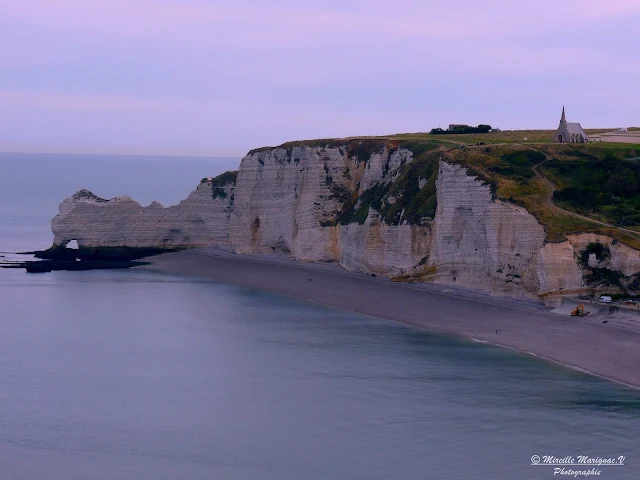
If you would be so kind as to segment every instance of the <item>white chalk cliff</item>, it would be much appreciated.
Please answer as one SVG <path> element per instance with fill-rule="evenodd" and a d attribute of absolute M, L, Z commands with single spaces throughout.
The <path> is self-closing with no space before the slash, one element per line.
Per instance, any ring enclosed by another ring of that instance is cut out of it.
<path fill-rule="evenodd" d="M 337 219 L 343 211 L 345 198 L 357 197 L 375 184 L 390 182 L 400 167 L 412 161 L 411 151 L 401 149 L 390 152 L 385 148 L 365 159 L 349 156 L 345 147 L 325 148 L 295 147 L 289 150 L 282 148 L 249 154 L 242 160 L 236 184 L 236 199 L 230 222 L 230 249 L 238 253 L 281 251 L 289 253 L 298 259 L 308 261 L 337 261 L 346 267 L 371 273 L 394 275 L 412 272 L 424 256 L 429 244 L 429 228 L 406 225 L 394 226 L 385 225 L 370 214 L 363 224 L 338 225 Z"/>
<path fill-rule="evenodd" d="M 405 173 L 415 165 L 411 150 L 386 145 L 374 151 L 343 146 L 304 146 L 282 147 L 251 152 L 242 160 L 236 181 L 208 179 L 178 205 L 166 208 L 154 203 L 145 208 L 127 197 L 103 200 L 84 190 L 61 202 L 59 214 L 51 221 L 56 246 L 76 239 L 80 247 L 179 247 L 219 246 L 241 254 L 273 252 L 285 253 L 303 261 L 337 262 L 348 269 L 405 280 L 430 281 L 486 290 L 496 294 L 533 297 L 574 293 L 597 287 L 597 274 L 603 271 L 614 272 L 625 286 L 635 290 L 640 276 L 640 252 L 605 236 L 592 234 L 569 235 L 563 243 L 546 242 L 544 228 L 526 209 L 494 198 L 491 188 L 459 165 L 440 161 L 434 171 L 436 208 L 430 215 L 410 216 L 410 207 L 392 187 L 400 179 L 415 192 L 420 192 L 428 183 L 426 178 Z M 600 257 L 588 251 L 594 243 L 601 246 Z M 388 213 L 397 201 L 402 206 L 392 215 Z"/>

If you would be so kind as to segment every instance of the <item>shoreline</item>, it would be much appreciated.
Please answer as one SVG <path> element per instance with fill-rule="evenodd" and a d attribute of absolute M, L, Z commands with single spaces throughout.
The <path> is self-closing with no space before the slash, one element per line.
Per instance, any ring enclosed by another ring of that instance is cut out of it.
<path fill-rule="evenodd" d="M 208 278 L 222 282 L 291 296 L 323 305 L 402 323 L 433 332 L 451 335 L 510 349 L 618 383 L 630 388 L 640 389 L 640 322 L 622 315 L 608 316 L 600 312 L 581 318 L 555 313 L 535 301 L 490 296 L 485 293 L 436 284 L 406 284 L 347 270 L 335 264 L 308 263 L 277 255 L 239 255 L 216 248 L 204 248 L 160 255 L 141 259 L 149 263 L 136 269 Z"/>

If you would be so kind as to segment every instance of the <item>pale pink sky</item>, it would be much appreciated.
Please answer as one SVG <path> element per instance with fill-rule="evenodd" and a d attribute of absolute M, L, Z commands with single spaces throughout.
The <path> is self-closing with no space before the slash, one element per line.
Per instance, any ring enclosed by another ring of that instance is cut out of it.
<path fill-rule="evenodd" d="M 570 121 L 580 121 L 585 128 L 640 125 L 640 62 L 638 57 L 640 9 L 639 0 L 540 0 L 536 2 L 510 0 L 406 1 L 340 1 L 310 2 L 279 0 L 273 2 L 197 0 L 0 0 L 0 151 L 109 152 L 226 155 L 243 155 L 248 149 L 294 139 L 422 131 L 452 123 L 486 123 L 503 128 L 555 128 L 563 103 Z"/>

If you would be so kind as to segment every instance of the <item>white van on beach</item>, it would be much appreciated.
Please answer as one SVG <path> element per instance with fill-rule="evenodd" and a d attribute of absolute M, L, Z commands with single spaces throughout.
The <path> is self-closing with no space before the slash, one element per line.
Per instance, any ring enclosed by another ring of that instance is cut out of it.
<path fill-rule="evenodd" d="M 598 302 L 605 303 L 612 303 L 612 299 L 611 296 L 604 296 L 604 295 L 599 297 Z"/>

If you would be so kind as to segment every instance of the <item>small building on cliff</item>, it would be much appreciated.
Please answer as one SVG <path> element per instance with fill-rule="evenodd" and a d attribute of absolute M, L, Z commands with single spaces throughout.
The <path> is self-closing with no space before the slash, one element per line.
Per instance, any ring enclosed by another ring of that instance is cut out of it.
<path fill-rule="evenodd" d="M 579 123 L 570 123 L 566 121 L 565 110 L 563 106 L 562 114 L 559 126 L 554 136 L 554 143 L 588 143 L 588 137 Z"/>

